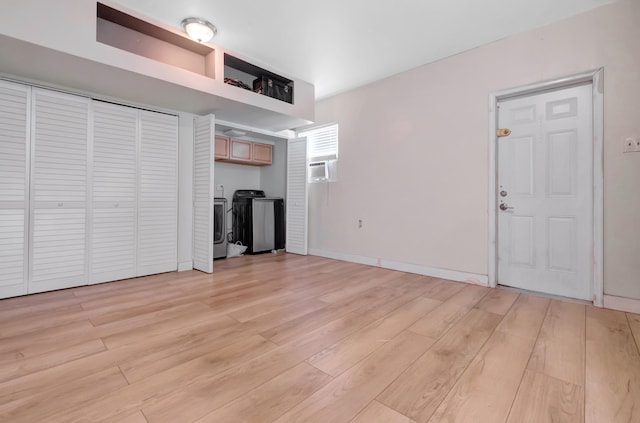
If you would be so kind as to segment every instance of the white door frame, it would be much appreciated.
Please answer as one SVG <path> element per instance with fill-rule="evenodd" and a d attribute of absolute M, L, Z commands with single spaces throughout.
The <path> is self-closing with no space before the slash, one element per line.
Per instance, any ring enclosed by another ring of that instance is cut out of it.
<path fill-rule="evenodd" d="M 604 134 L 603 121 L 603 86 L 604 68 L 552 80 L 495 92 L 489 94 L 489 162 L 488 221 L 488 282 L 490 287 L 497 286 L 497 197 L 496 193 L 497 175 L 497 138 L 496 133 L 498 121 L 497 105 L 499 101 L 510 98 L 539 93 L 553 89 L 560 89 L 586 83 L 592 83 L 593 119 L 593 248 L 592 279 L 594 296 L 593 303 L 599 307 L 603 307 L 603 204 L 603 138 Z"/>

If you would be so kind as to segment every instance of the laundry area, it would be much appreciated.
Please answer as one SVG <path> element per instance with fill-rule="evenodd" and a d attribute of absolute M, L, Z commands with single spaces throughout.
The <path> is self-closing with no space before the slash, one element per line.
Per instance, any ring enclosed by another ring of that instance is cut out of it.
<path fill-rule="evenodd" d="M 285 249 L 285 208 L 287 139 L 271 134 L 245 127 L 241 129 L 216 122 L 216 132 L 214 162 L 214 189 L 213 256 L 214 260 L 230 258 L 243 254 L 255 254 L 276 252 Z"/>

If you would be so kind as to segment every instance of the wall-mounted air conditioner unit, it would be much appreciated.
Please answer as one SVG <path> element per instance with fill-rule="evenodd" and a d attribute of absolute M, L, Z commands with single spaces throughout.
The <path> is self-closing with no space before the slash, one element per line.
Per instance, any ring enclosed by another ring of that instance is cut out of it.
<path fill-rule="evenodd" d="M 337 159 L 332 159 L 330 160 L 321 160 L 313 161 L 309 162 L 308 183 L 328 182 L 335 182 L 337 179 Z"/>

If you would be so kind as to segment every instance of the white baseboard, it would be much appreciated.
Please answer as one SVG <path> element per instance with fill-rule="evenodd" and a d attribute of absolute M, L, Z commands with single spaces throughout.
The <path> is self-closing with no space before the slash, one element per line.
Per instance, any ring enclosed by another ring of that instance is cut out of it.
<path fill-rule="evenodd" d="M 378 258 L 339 253 L 313 249 L 309 249 L 309 254 L 322 257 L 345 261 L 395 270 L 438 278 L 469 283 L 484 286 L 488 286 L 488 276 L 484 275 L 426 266 L 418 265 Z"/>
<path fill-rule="evenodd" d="M 640 314 L 640 299 L 635 299 L 613 296 L 608 295 L 604 295 L 604 307 L 606 308 L 633 313 Z"/>
<path fill-rule="evenodd" d="M 178 263 L 178 272 L 193 270 L 193 262 L 191 261 L 184 261 L 186 262 L 182 262 Z"/>

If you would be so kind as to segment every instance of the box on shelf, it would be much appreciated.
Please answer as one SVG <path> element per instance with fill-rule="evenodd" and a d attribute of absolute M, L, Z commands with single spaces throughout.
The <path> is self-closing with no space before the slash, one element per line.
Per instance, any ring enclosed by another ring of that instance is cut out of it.
<path fill-rule="evenodd" d="M 293 104 L 293 87 L 291 83 L 285 83 L 276 79 L 271 78 L 267 76 L 261 76 L 253 81 L 253 90 L 258 93 Z"/>

